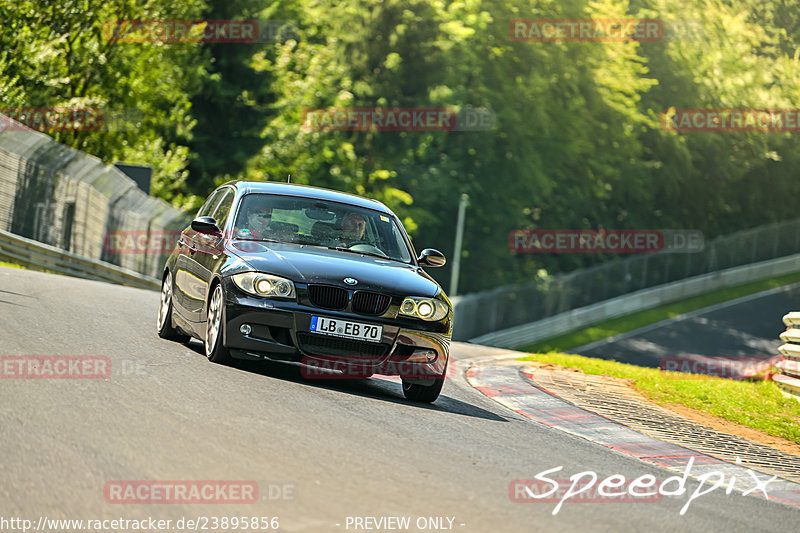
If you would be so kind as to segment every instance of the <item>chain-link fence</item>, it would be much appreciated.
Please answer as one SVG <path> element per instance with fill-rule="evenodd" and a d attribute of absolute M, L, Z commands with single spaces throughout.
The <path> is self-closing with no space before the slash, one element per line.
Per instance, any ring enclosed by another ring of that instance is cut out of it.
<path fill-rule="evenodd" d="M 155 254 L 147 244 L 151 238 L 163 238 L 164 232 L 179 231 L 188 225 L 190 216 L 141 191 L 133 180 L 114 167 L 106 166 L 97 158 L 55 142 L 47 135 L 19 126 L 0 132 L 0 228 L 89 258 L 102 260 L 150 276 L 159 277 L 168 252 L 162 248 Z M 113 234 L 136 235 L 137 246 L 122 250 L 108 248 L 108 236 Z"/>
<path fill-rule="evenodd" d="M 800 252 L 800 219 L 762 226 L 721 237 L 706 243 L 702 252 L 679 254 L 662 252 L 638 255 L 520 285 L 507 286 L 462 296 L 456 300 L 454 340 L 468 340 L 484 334 L 539 320 L 639 290 L 725 269 L 794 254 Z"/>

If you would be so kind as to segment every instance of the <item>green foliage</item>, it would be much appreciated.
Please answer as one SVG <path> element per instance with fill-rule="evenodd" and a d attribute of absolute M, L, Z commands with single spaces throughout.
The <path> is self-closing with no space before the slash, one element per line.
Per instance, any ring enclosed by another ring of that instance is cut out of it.
<path fill-rule="evenodd" d="M 800 444 L 800 404 L 795 399 L 784 396 L 774 381 L 744 381 L 667 371 L 577 355 L 550 352 L 521 357 L 520 361 L 533 361 L 580 369 L 587 374 L 602 375 L 635 380 L 634 387 L 645 396 L 661 405 L 678 404 L 752 428 Z"/>
<path fill-rule="evenodd" d="M 108 162 L 124 161 L 154 166 L 153 192 L 180 207 L 193 201 L 186 194 L 188 148 L 175 141 L 191 129 L 189 91 L 203 69 L 195 46 L 154 43 L 116 43 L 103 28 L 117 20 L 191 19 L 197 17 L 203 4 L 200 0 L 182 2 L 114 0 L 97 1 L 89 0 L 16 0 L 1 6 L 4 29 L 0 37 L 3 71 L 0 92 L 11 92 L 14 97 L 3 102 L 5 106 L 43 107 L 86 107 L 102 109 L 106 123 L 114 123 L 102 131 L 56 131 L 51 134 L 58 141 L 99 156 Z"/>

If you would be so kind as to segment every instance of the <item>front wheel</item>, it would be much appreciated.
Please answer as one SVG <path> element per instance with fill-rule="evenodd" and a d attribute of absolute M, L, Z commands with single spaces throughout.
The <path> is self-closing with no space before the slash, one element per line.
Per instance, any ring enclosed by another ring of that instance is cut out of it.
<path fill-rule="evenodd" d="M 171 340 L 184 343 L 189 341 L 190 337 L 179 332 L 173 325 L 172 318 L 173 308 L 172 295 L 173 297 L 171 275 L 168 271 L 162 283 L 161 294 L 161 303 L 159 308 L 157 324 L 157 331 L 160 338 Z"/>
<path fill-rule="evenodd" d="M 222 288 L 219 284 L 216 285 L 208 306 L 206 332 L 204 344 L 205 346 L 205 353 L 210 362 L 222 364 L 229 364 L 232 360 L 228 349 L 223 345 L 225 321 L 224 320 L 224 301 Z"/>
<path fill-rule="evenodd" d="M 407 400 L 428 403 L 433 403 L 439 396 L 446 378 L 444 377 L 434 379 L 434 383 L 430 385 L 423 385 L 414 383 L 410 383 L 405 380 L 403 380 L 402 386 L 404 395 Z"/>

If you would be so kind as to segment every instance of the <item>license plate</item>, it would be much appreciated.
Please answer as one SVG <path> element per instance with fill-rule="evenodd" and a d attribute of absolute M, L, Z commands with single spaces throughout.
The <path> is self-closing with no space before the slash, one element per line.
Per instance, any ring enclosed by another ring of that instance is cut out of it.
<path fill-rule="evenodd" d="M 374 325 L 316 316 L 312 316 L 310 331 L 315 333 L 369 342 L 378 343 L 381 341 L 382 333 L 382 326 L 378 325 Z"/>

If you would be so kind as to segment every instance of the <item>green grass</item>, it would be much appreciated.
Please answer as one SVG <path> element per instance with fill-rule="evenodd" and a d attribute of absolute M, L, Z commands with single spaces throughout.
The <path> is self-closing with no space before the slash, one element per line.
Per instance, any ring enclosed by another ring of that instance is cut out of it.
<path fill-rule="evenodd" d="M 710 292 L 693 298 L 625 316 L 607 320 L 573 332 L 543 340 L 517 349 L 521 351 L 536 352 L 563 351 L 632 330 L 702 308 L 748 295 L 793 283 L 800 282 L 800 272 L 787 275 Z"/>
<path fill-rule="evenodd" d="M 635 388 L 645 396 L 660 404 L 672 403 L 678 404 L 789 440 L 800 444 L 800 401 L 785 397 L 775 383 L 770 381 L 749 382 L 664 371 L 595 358 L 551 352 L 523 357 L 521 361 L 535 361 L 579 369 L 588 374 L 604 375 L 635 380 Z"/>
<path fill-rule="evenodd" d="M 0 261 L 0 267 L 6 267 L 27 270 L 34 270 L 40 272 L 49 273 L 51 274 L 66 275 L 59 272 L 39 267 L 31 268 L 24 266 L 18 264 Z"/>

